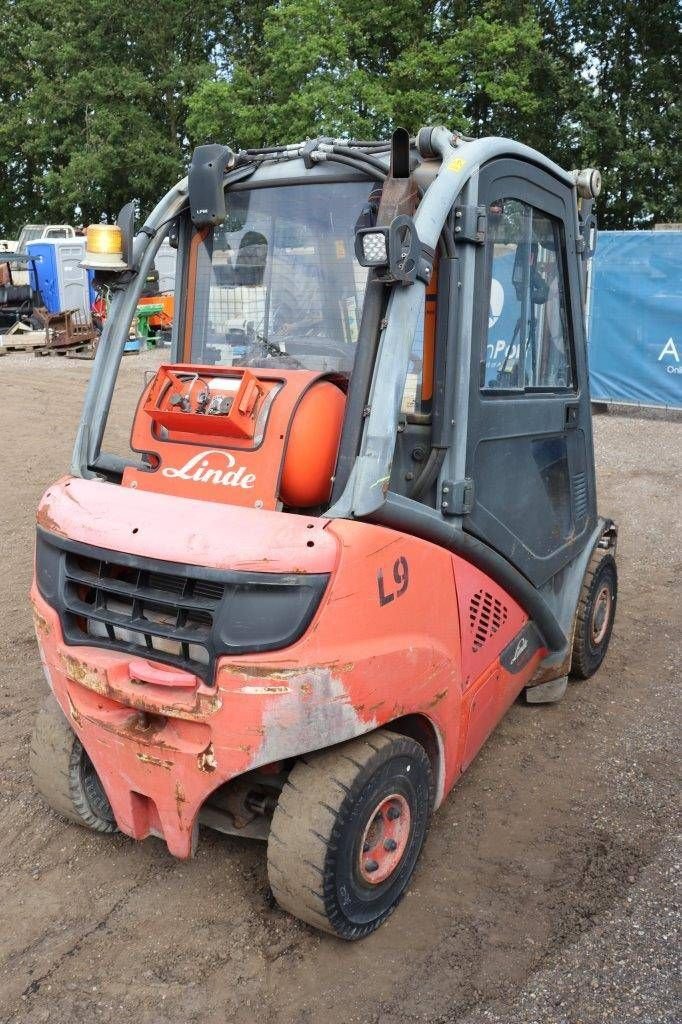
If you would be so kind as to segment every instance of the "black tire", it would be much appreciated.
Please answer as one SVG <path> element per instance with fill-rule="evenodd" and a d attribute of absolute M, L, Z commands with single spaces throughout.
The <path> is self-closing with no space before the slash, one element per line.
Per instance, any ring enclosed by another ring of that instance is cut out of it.
<path fill-rule="evenodd" d="M 114 833 L 117 829 L 113 812 L 94 767 L 82 745 L 68 724 L 55 698 L 50 695 L 37 716 L 30 749 L 30 764 L 35 788 L 59 815 L 80 825 L 102 833 Z"/>
<path fill-rule="evenodd" d="M 428 829 L 433 802 L 433 779 L 430 761 L 423 747 L 413 740 L 385 730 L 377 731 L 324 752 L 303 756 L 295 764 L 282 791 L 273 818 L 268 844 L 268 875 L 273 894 L 281 907 L 305 922 L 347 940 L 363 939 L 387 919 L 406 891 Z M 377 872 L 390 872 L 377 882 Z"/>
<path fill-rule="evenodd" d="M 578 605 L 570 674 L 578 679 L 588 679 L 598 670 L 607 652 L 615 617 L 617 598 L 617 569 L 613 555 L 597 549 L 592 556 L 585 575 Z"/>

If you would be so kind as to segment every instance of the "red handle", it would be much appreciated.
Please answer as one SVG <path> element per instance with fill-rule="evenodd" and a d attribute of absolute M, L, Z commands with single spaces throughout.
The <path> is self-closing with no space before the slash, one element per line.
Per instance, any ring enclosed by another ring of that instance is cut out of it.
<path fill-rule="evenodd" d="M 131 681 L 138 681 L 154 685 L 185 689 L 195 689 L 199 681 L 196 676 L 180 669 L 164 668 L 157 667 L 142 659 L 134 659 L 128 663 L 128 669 Z"/>

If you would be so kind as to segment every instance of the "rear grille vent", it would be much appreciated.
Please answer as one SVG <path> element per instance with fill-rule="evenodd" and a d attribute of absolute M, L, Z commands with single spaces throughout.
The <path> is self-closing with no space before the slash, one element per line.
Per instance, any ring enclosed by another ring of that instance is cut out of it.
<path fill-rule="evenodd" d="M 586 474 L 582 473 L 573 475 L 573 500 L 575 521 L 578 522 L 586 515 L 588 502 L 588 490 Z"/>
<path fill-rule="evenodd" d="M 86 637 L 108 641 L 117 647 L 138 654 L 180 664 L 204 676 L 211 660 L 211 636 L 214 614 L 223 597 L 224 583 L 154 571 L 69 552 L 64 559 L 64 599 L 70 627 Z"/>
<path fill-rule="evenodd" d="M 324 573 L 263 573 L 255 571 L 226 570 L 145 558 L 88 546 L 38 529 L 36 551 L 36 582 L 43 599 L 58 612 L 66 645 L 97 647 L 182 667 L 211 685 L 215 683 L 216 660 L 222 656 L 280 650 L 296 642 L 306 630 L 318 608 L 330 576 Z"/>
<path fill-rule="evenodd" d="M 486 641 L 496 633 L 507 620 L 507 608 L 496 598 L 488 592 L 482 589 L 471 596 L 469 607 L 469 615 L 472 638 L 472 648 L 474 653 L 480 650 Z"/>

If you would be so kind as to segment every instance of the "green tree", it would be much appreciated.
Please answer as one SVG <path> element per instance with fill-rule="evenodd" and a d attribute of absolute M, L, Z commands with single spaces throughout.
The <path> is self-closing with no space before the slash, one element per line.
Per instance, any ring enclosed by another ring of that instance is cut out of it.
<path fill-rule="evenodd" d="M 676 0 L 647 0 L 641 4 L 630 0 L 592 0 L 569 0 L 564 9 L 573 46 L 582 54 L 585 80 L 589 83 L 588 95 L 575 112 L 581 126 L 580 136 L 582 163 L 598 166 L 604 175 L 605 191 L 600 210 L 602 226 L 616 228 L 644 227 L 655 221 L 682 220 L 682 173 L 679 156 L 682 124 L 680 109 L 681 57 L 680 6 Z"/>
<path fill-rule="evenodd" d="M 513 134 L 535 145 L 545 137 L 549 117 L 555 125 L 557 98 L 566 94 L 567 69 L 561 58 L 545 45 L 545 32 L 532 4 L 498 0 L 481 3 L 427 3 L 422 0 L 401 0 L 377 7 L 358 0 L 282 0 L 268 9 L 262 25 L 262 43 L 251 53 L 251 66 L 245 67 L 237 60 L 218 70 L 215 77 L 202 83 L 189 101 L 188 129 L 197 140 L 224 138 L 244 147 L 299 140 L 313 134 L 345 134 L 357 137 L 385 135 L 398 122 L 415 131 L 423 123 L 444 122 L 473 132 Z M 261 73 L 253 75 L 254 56 Z M 563 94 L 555 85 L 564 81 Z"/>
<path fill-rule="evenodd" d="M 70 0 L 54 0 L 50 5 L 34 0 L 14 0 L 7 5 L 7 18 L 3 20 L 2 98 L 7 115 L 0 138 L 0 161 L 10 168 L 14 199 L 0 210 L 1 221 L 16 228 L 28 218 L 97 220 L 102 210 L 113 212 L 126 200 L 136 195 L 146 207 L 182 173 L 189 145 L 185 130 L 186 98 L 211 71 L 209 59 L 218 40 L 215 6 L 202 0 L 157 0 L 154 5 L 125 3 L 121 0 L 92 0 L 87 5 Z"/>
<path fill-rule="evenodd" d="M 602 224 L 612 227 L 644 226 L 654 220 L 682 219 L 679 98 L 680 52 L 679 0 L 595 0 L 396 0 L 376 6 L 361 0 L 163 0 L 132 2 L 121 0 L 0 0 L 0 234 L 16 233 L 26 220 L 93 220 L 137 196 L 146 210 L 182 173 L 194 144 L 212 139 L 244 147 L 294 141 L 318 134 L 384 138 L 398 123 L 415 132 L 424 123 L 444 123 L 469 133 L 509 135 L 540 149 L 565 166 L 598 165 L 604 173 L 605 193 L 601 203 Z"/>

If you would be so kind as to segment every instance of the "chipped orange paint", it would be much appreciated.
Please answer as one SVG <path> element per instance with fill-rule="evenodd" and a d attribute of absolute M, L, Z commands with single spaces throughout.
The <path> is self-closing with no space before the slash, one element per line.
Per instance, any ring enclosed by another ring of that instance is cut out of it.
<path fill-rule="evenodd" d="M 139 760 L 145 763 L 157 766 L 167 770 L 173 769 L 174 762 L 156 757 L 150 754 L 143 752 L 138 752 L 136 755 Z"/>
<path fill-rule="evenodd" d="M 32 594 L 42 655 L 51 686 L 98 771 L 121 830 L 140 840 L 151 833 L 162 836 L 176 857 L 192 856 L 199 810 L 215 789 L 241 774 L 358 736 L 406 715 L 421 715 L 433 728 L 440 753 L 437 801 L 441 801 L 513 698 L 532 677 L 545 649 L 540 649 L 523 670 L 512 677 L 499 664 L 498 655 L 528 620 L 516 602 L 473 567 L 433 544 L 371 524 L 241 508 L 153 494 L 97 482 L 71 480 L 52 487 L 48 501 L 65 534 L 103 548 L 223 569 L 260 566 L 266 571 L 328 572 L 331 580 L 311 625 L 299 641 L 282 651 L 219 658 L 214 687 L 188 674 L 189 689 L 136 682 L 129 655 L 99 648 L 67 646 L 57 616 L 33 585 Z M 507 617 L 482 654 L 473 648 L 467 601 L 481 587 L 504 603 Z M 400 557 L 409 565 L 409 584 L 399 595 L 393 566 Z M 159 523 L 161 508 L 168 530 L 146 529 L 144 523 Z M 77 504 L 63 495 L 67 482 Z"/>

